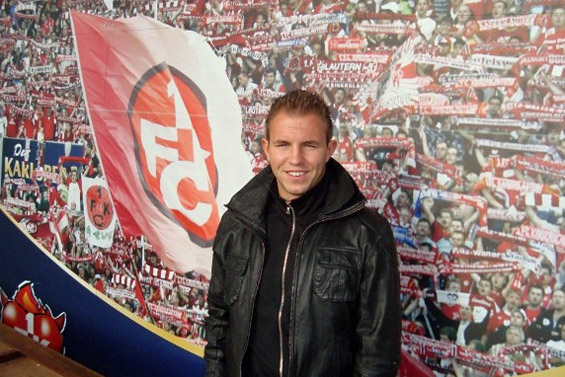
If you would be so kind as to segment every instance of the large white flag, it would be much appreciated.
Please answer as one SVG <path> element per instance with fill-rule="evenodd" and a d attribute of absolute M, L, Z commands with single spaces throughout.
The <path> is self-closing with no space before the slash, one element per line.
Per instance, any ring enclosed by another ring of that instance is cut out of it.
<path fill-rule="evenodd" d="M 225 203 L 252 176 L 250 164 L 241 143 L 241 113 L 237 98 L 225 73 L 225 61 L 216 55 L 203 37 L 193 32 L 182 31 L 146 17 L 110 20 L 101 17 L 71 12 L 80 69 L 89 114 L 104 171 L 120 223 L 127 235 L 145 235 L 166 265 L 180 273 L 195 270 L 208 274 L 211 268 L 211 247 Z"/>

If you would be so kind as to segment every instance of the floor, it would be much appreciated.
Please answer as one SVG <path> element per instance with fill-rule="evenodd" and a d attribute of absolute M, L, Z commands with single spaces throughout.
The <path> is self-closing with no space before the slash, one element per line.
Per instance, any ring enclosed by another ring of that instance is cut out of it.
<path fill-rule="evenodd" d="M 42 346 L 30 339 L 16 332 L 12 328 L 0 323 L 0 376 L 6 377 L 103 377 L 103 376 L 46 347 Z"/>

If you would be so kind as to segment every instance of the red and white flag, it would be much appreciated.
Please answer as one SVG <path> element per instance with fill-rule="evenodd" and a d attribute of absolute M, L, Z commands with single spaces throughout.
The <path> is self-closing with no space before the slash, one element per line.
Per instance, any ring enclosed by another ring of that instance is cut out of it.
<path fill-rule="evenodd" d="M 69 220 L 66 211 L 62 210 L 56 212 L 54 211 L 50 212 L 48 218 L 49 226 L 51 233 L 55 235 L 57 241 L 58 251 L 62 254 L 65 247 L 63 244 L 63 235 L 69 223 Z"/>
<path fill-rule="evenodd" d="M 94 178 L 82 177 L 82 191 L 84 207 L 85 233 L 87 242 L 91 246 L 95 246 L 105 248 L 112 248 L 116 219 L 115 213 L 111 201 L 106 181 L 101 178 Z"/>
<path fill-rule="evenodd" d="M 212 255 L 211 248 L 225 203 L 253 174 L 241 142 L 241 115 L 237 98 L 225 74 L 225 61 L 214 54 L 202 35 L 173 28 L 149 18 L 142 17 L 114 20 L 70 11 L 85 99 L 104 171 L 121 226 L 127 235 L 145 235 L 167 267 L 182 273 L 195 269 L 209 276 Z"/>

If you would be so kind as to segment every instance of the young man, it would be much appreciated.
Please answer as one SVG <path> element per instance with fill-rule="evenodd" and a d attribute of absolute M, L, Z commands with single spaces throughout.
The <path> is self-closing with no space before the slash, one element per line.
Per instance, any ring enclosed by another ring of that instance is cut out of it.
<path fill-rule="evenodd" d="M 398 264 L 393 235 L 385 219 L 365 208 L 365 200 L 352 179 L 340 165 L 331 158 L 337 143 L 332 138 L 332 123 L 329 109 L 318 95 L 304 91 L 293 91 L 277 99 L 271 107 L 266 122 L 267 130 L 263 145 L 270 164 L 231 199 L 220 224 L 214 246 L 214 255 L 208 302 L 209 316 L 206 321 L 207 345 L 205 352 L 206 376 L 310 376 L 396 376 L 400 361 L 400 313 Z"/>

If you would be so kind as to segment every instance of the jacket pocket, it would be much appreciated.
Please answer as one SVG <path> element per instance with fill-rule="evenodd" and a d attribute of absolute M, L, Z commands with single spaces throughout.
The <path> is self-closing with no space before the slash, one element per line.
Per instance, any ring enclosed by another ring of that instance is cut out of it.
<path fill-rule="evenodd" d="M 362 255 L 359 251 L 352 249 L 344 249 L 324 248 L 318 250 L 316 256 L 316 261 L 314 281 L 316 295 L 325 300 L 336 301 L 351 301 L 356 300 L 359 282 L 359 272 Z"/>
<path fill-rule="evenodd" d="M 225 264 L 224 293 L 224 300 L 227 305 L 231 305 L 239 299 L 244 278 L 248 263 L 248 258 L 240 256 L 228 255 Z"/>

